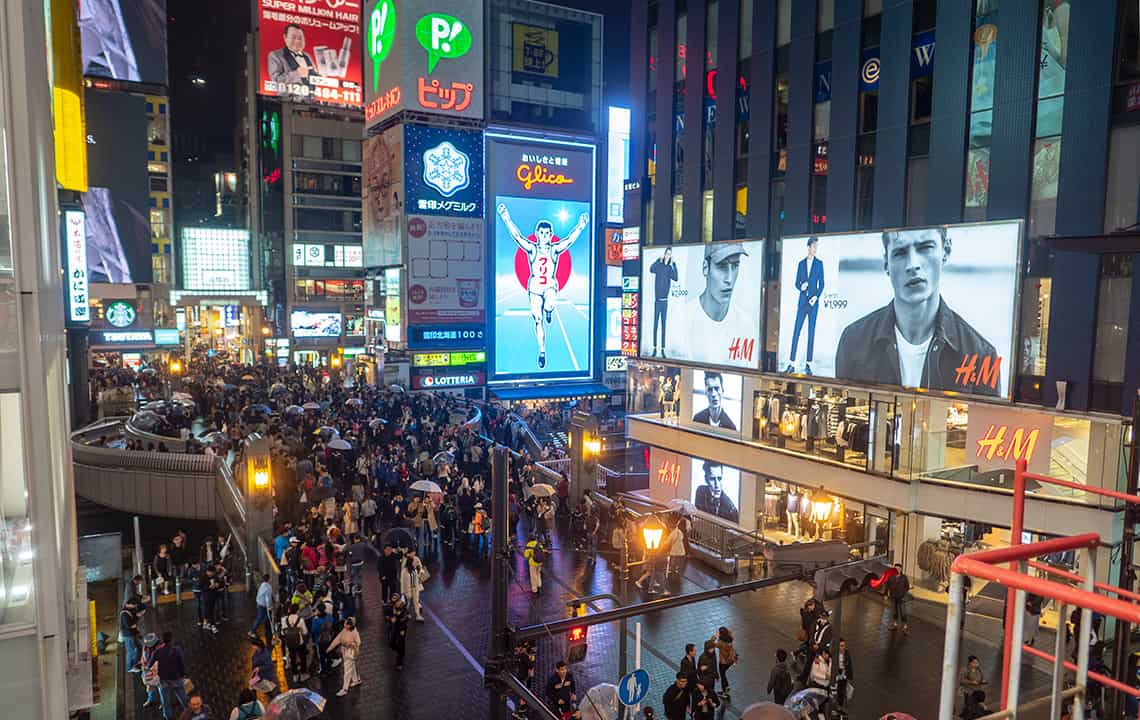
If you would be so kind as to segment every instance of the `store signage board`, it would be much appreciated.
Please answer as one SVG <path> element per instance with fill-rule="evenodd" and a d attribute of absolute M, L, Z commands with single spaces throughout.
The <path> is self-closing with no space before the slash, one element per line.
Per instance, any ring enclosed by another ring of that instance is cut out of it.
<path fill-rule="evenodd" d="M 482 3 L 475 0 L 450 0 L 446 3 L 430 0 L 368 0 L 363 7 L 364 70 L 363 75 L 366 126 L 372 127 L 398 111 L 409 110 L 476 119 L 483 118 L 483 55 L 484 33 Z"/>
<path fill-rule="evenodd" d="M 65 236 L 67 303 L 69 324 L 86 325 L 90 322 L 90 291 L 87 264 L 86 218 L 82 210 L 68 210 L 63 213 L 63 231 Z"/>
<path fill-rule="evenodd" d="M 102 338 L 105 343 L 110 344 L 129 344 L 152 343 L 153 339 L 152 333 L 148 331 L 109 331 L 102 333 Z"/>
<path fill-rule="evenodd" d="M 966 463 L 976 464 L 981 471 L 1000 469 L 1013 469 L 1018 460 L 1026 460 L 1029 472 L 1043 474 L 1050 473 L 1053 417 L 1047 414 L 1021 411 L 990 406 L 975 402 L 969 404 L 966 444 Z"/>

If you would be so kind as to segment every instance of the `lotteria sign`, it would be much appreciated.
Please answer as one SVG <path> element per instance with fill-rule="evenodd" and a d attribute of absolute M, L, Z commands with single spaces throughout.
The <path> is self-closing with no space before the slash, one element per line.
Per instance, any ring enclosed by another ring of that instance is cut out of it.
<path fill-rule="evenodd" d="M 459 373 L 419 374 L 411 376 L 413 389 L 446 389 L 479 386 L 485 384 L 485 372 L 463 372 Z"/>

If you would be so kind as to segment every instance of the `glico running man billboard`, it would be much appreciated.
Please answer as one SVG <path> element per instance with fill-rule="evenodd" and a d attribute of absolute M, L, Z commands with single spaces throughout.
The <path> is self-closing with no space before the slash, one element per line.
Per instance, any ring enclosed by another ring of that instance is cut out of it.
<path fill-rule="evenodd" d="M 362 55 L 359 45 L 361 37 L 361 0 L 306 0 L 302 3 L 279 0 L 259 0 L 258 48 L 260 81 L 258 93 L 298 102 L 309 102 L 333 106 L 358 108 L 362 106 Z"/>
<path fill-rule="evenodd" d="M 522 137 L 487 132 L 488 224 L 493 255 L 493 379 L 502 380 L 531 376 L 566 378 L 587 377 L 592 374 L 593 309 L 596 149 L 593 144 Z"/>
<path fill-rule="evenodd" d="M 1021 221 L 783 238 L 778 356 L 781 371 L 862 382 L 1003 397 L 1009 395 Z"/>

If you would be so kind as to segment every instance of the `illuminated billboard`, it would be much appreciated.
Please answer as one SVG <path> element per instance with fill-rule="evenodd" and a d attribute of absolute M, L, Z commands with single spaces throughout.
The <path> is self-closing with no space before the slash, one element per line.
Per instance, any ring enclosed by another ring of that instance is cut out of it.
<path fill-rule="evenodd" d="M 701 458 L 697 458 L 656 447 L 650 447 L 649 459 L 650 496 L 655 500 L 663 502 L 675 499 L 684 500 L 692 504 L 696 511 L 732 523 L 740 523 L 741 488 L 746 474 L 737 468 Z M 746 512 L 743 523 L 746 528 L 752 523 Z M 749 484 L 755 482 L 755 476 L 748 475 Z"/>
<path fill-rule="evenodd" d="M 778 357 L 781 371 L 870 383 L 1005 397 L 1009 394 L 1021 221 L 1002 222 L 783 238 Z"/>
<path fill-rule="evenodd" d="M 259 0 L 258 52 L 260 77 L 259 94 L 296 102 L 304 102 L 340 107 L 360 108 L 362 102 L 360 39 L 360 0 L 306 0 L 302 2 L 284 2 L 280 0 Z"/>
<path fill-rule="evenodd" d="M 340 313 L 326 312 L 316 312 L 304 310 L 292 310 L 291 315 L 291 327 L 293 338 L 337 338 L 341 335 L 342 321 Z"/>
<path fill-rule="evenodd" d="M 407 321 L 410 326 L 485 322 L 484 277 L 484 222 L 478 218 L 451 218 L 432 215 L 409 215 L 407 219 L 408 261 Z"/>
<path fill-rule="evenodd" d="M 606 307 L 606 324 L 605 347 L 606 352 L 620 352 L 621 348 L 622 318 L 622 297 L 606 297 L 605 301 Z"/>
<path fill-rule="evenodd" d="M 184 289 L 195 291 L 242 291 L 250 289 L 250 235 L 248 230 L 215 228 L 185 227 L 182 231 L 182 249 L 180 253 L 182 260 Z"/>
<path fill-rule="evenodd" d="M 163 85 L 167 84 L 167 0 L 83 0 L 79 5 L 79 24 L 83 73 L 87 76 Z"/>
<path fill-rule="evenodd" d="M 691 404 L 692 422 L 716 429 L 737 433 L 741 426 L 743 381 L 741 376 L 713 371 L 693 370 Z"/>
<path fill-rule="evenodd" d="M 493 258 L 494 310 L 493 337 L 493 376 L 494 380 L 539 376 L 551 378 L 590 377 L 592 372 L 595 212 L 595 146 L 587 143 L 533 138 L 487 132 L 488 195 L 494 214 L 488 221 Z"/>
<path fill-rule="evenodd" d="M 89 177 L 89 190 L 80 197 L 86 221 L 88 278 L 92 283 L 149 283 L 152 277 L 151 254 L 151 229 L 149 217 L 149 191 L 146 100 L 144 96 L 121 92 L 106 92 L 88 88 L 85 92 L 85 107 Z"/>
<path fill-rule="evenodd" d="M 398 265 L 402 263 L 402 231 L 404 200 L 404 132 L 402 127 L 397 125 L 366 139 L 362 147 L 362 217 L 364 265 L 371 268 Z"/>
<path fill-rule="evenodd" d="M 407 213 L 483 218 L 484 161 L 482 132 L 404 124 L 405 188 Z"/>
<path fill-rule="evenodd" d="M 643 306 L 640 316 L 640 346 L 641 356 L 755 369 L 759 368 L 762 349 L 760 338 L 764 243 L 760 240 L 643 248 L 641 283 Z"/>
<path fill-rule="evenodd" d="M 364 92 L 366 126 L 371 127 L 395 113 L 406 110 L 479 119 L 483 117 L 483 45 L 484 41 L 483 4 L 477 0 L 452 0 L 445 4 L 447 12 L 439 12 L 441 3 L 424 0 L 366 0 L 364 10 Z"/>
<path fill-rule="evenodd" d="M 631 114 L 628 108 L 610 106 L 608 110 L 606 200 L 607 222 L 621 224 L 624 220 L 624 181 L 630 174 L 630 128 Z"/>

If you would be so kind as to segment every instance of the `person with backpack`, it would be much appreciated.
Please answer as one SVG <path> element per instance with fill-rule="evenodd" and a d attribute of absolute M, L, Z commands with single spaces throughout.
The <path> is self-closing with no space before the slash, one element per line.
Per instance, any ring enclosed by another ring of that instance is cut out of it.
<path fill-rule="evenodd" d="M 774 703 L 782 706 L 792 691 L 794 686 L 790 672 L 787 665 L 788 656 L 787 651 L 781 648 L 775 652 L 776 662 L 771 671 L 766 691 L 772 695 Z"/>
<path fill-rule="evenodd" d="M 290 612 L 281 620 L 281 631 L 283 644 L 288 655 L 288 663 L 287 667 L 296 680 L 302 682 L 310 677 L 307 671 L 307 645 L 308 629 L 304 620 L 300 615 L 301 607 L 295 602 L 290 605 Z"/>
<path fill-rule="evenodd" d="M 229 716 L 229 720 L 252 720 L 263 717 L 265 709 L 253 690 L 246 688 L 241 691 L 238 701 Z"/>
<path fill-rule="evenodd" d="M 142 644 L 141 665 L 142 670 L 141 677 L 146 693 L 146 700 L 143 705 L 144 708 L 153 707 L 160 704 L 160 695 L 159 690 L 160 682 L 156 653 L 160 645 L 160 638 L 154 633 L 148 633 L 144 636 Z"/>
<path fill-rule="evenodd" d="M 543 545 L 537 533 L 533 533 L 525 547 L 524 554 L 528 562 L 528 567 L 531 590 L 533 594 L 538 594 L 542 586 L 542 578 L 541 574 L 542 566 L 547 558 L 547 551 Z"/>

